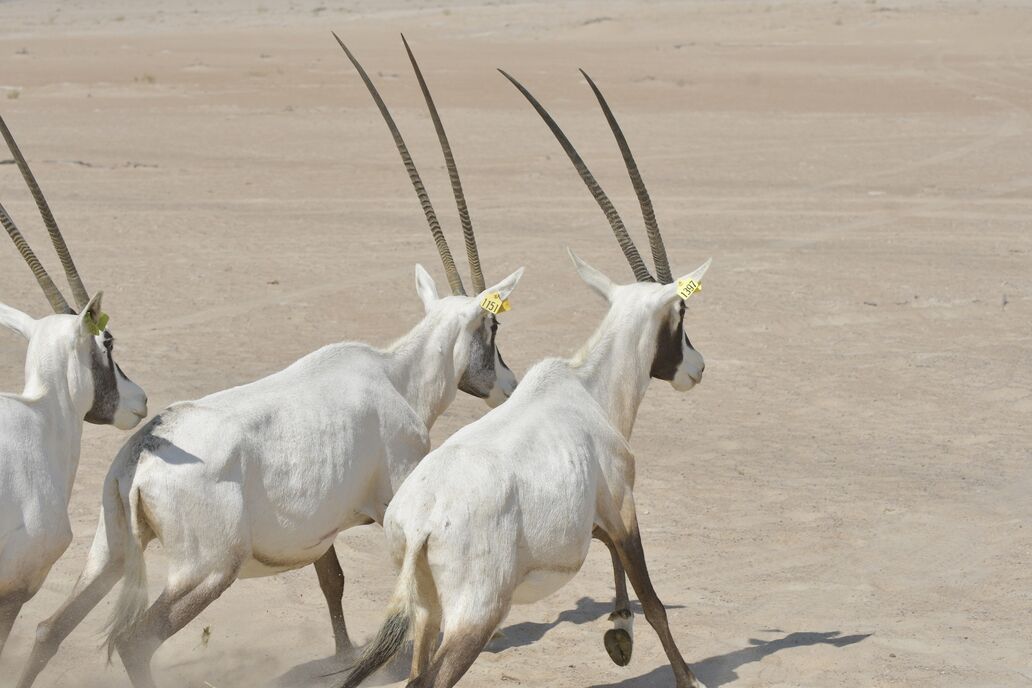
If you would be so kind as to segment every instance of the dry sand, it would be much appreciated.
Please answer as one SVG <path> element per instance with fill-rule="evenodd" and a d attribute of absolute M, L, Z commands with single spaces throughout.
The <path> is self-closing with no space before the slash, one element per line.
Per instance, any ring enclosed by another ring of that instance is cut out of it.
<path fill-rule="evenodd" d="M 690 335 L 707 359 L 706 381 L 688 396 L 654 383 L 632 440 L 639 460 L 638 500 L 652 572 L 681 648 L 709 686 L 1032 686 L 1032 480 L 1029 419 L 1032 415 L 1032 8 L 1014 3 L 868 2 L 754 4 L 710 2 L 457 3 L 446 10 L 419 2 L 364 2 L 341 9 L 310 0 L 195 2 L 0 2 L 0 108 L 33 163 L 91 288 L 104 288 L 122 365 L 150 394 L 153 409 L 267 375 L 327 342 L 353 338 L 386 344 L 419 316 L 411 275 L 416 260 L 442 274 L 421 215 L 382 122 L 329 32 L 339 31 L 370 69 L 396 113 L 456 245 L 458 232 L 440 154 L 397 35 L 405 30 L 423 64 L 456 149 L 489 276 L 529 266 L 500 335 L 506 358 L 519 373 L 545 355 L 571 353 L 604 312 L 566 262 L 564 244 L 623 280 L 629 276 L 604 220 L 539 119 L 493 67 L 510 68 L 552 109 L 637 232 L 638 212 L 614 143 L 577 66 L 590 70 L 615 106 L 650 186 L 675 265 L 687 269 L 711 254 L 716 260 L 690 316 Z M 249 686 L 319 673 L 333 645 L 314 573 L 311 569 L 237 584 L 161 650 L 155 663 L 162 686 Z M 661 647 L 639 614 L 635 660 L 625 669 L 611 665 L 600 643 L 612 588 L 607 553 L 595 545 L 580 576 L 547 601 L 512 610 L 504 639 L 482 655 L 461 685 L 645 687 L 673 685 Z M 35 629 L 69 593 L 93 533 L 103 475 L 124 434 L 89 426 L 71 511 L 76 540 L 21 616 L 0 667 L 0 686 L 11 686 Z M 378 528 L 345 533 L 338 542 L 348 580 L 344 604 L 353 633 L 363 639 L 376 629 L 393 581 Z M 110 607 L 106 601 L 67 641 L 38 686 L 128 686 L 121 666 L 106 667 L 97 637 Z M 0 299 L 42 316 L 45 302 L 12 248 L 0 249 Z M 0 166 L 1 198 L 43 252 L 45 236 L 13 166 Z M 0 336 L 0 389 L 20 389 L 23 344 Z M 438 441 L 485 412 L 481 403 L 462 396 L 434 430 Z M 160 549 L 151 548 L 152 595 L 162 572 Z"/>

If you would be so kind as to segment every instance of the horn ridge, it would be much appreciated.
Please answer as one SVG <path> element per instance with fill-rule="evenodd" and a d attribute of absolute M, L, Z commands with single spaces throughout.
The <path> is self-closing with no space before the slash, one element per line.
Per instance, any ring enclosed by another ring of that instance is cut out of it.
<path fill-rule="evenodd" d="M 614 234 L 638 282 L 654 281 L 628 233 L 624 224 L 613 204 L 592 174 L 572 144 L 552 117 L 530 92 L 516 79 L 503 70 L 497 70 L 512 83 L 526 98 L 542 118 L 558 141 L 607 218 Z"/>
<path fill-rule="evenodd" d="M 640 174 L 635 160 L 625 137 L 612 111 L 600 90 L 592 79 L 584 70 L 580 70 L 596 97 L 618 144 L 634 189 L 640 204 L 655 266 L 657 279 L 660 283 L 669 284 L 673 281 L 668 258 L 649 193 Z"/>
<path fill-rule="evenodd" d="M 399 130 L 377 89 L 362 66 L 336 33 L 334 32 L 334 37 L 358 72 L 379 110 L 389 129 L 425 215 L 440 256 L 453 294 L 464 295 L 465 290 L 428 194 L 411 156 Z"/>
<path fill-rule="evenodd" d="M 41 215 L 50 237 L 52 243 L 62 265 L 74 299 L 79 309 L 84 308 L 88 303 L 90 298 L 77 269 L 51 210 L 26 160 L 2 117 L 0 117 L 0 131 L 27 185 Z"/>
<path fill-rule="evenodd" d="M 459 175 L 449 141 L 439 114 L 422 73 L 406 39 L 402 34 L 402 40 L 428 108 L 444 155 L 462 229 L 471 276 L 472 286 L 475 293 L 480 293 L 486 288 L 485 279 L 481 267 L 477 243 Z"/>
<path fill-rule="evenodd" d="M 20 232 L 5 208 L 0 203 L 0 222 L 3 226 L 14 243 L 21 256 L 25 260 L 43 291 L 55 313 L 62 314 L 70 314 L 74 312 L 70 307 Z"/>

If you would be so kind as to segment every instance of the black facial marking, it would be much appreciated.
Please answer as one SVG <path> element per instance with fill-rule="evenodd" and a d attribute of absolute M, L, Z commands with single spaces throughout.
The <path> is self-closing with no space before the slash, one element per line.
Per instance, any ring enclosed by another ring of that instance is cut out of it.
<path fill-rule="evenodd" d="M 488 398 L 496 380 L 495 361 L 495 338 L 497 327 L 497 320 L 493 315 L 484 319 L 482 324 L 472 333 L 467 366 L 460 379 L 458 386 L 459 390 L 478 398 Z"/>
<path fill-rule="evenodd" d="M 94 398 L 92 407 L 86 415 L 85 420 L 90 423 L 103 425 L 112 423 L 119 403 L 119 397 L 116 372 L 122 373 L 112 358 L 113 338 L 109 332 L 105 331 L 103 335 L 103 348 L 94 346 L 91 353 L 91 373 L 94 385 Z"/>
<path fill-rule="evenodd" d="M 674 379 L 678 368 L 683 359 L 682 339 L 691 349 L 691 344 L 683 330 L 683 320 L 686 306 L 681 301 L 678 317 L 667 315 L 659 328 L 656 353 L 651 368 L 650 374 L 652 378 L 670 381 Z"/>

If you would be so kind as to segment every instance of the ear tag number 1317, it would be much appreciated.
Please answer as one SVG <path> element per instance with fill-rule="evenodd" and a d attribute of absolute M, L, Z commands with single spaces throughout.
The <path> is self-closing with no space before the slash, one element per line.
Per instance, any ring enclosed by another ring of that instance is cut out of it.
<path fill-rule="evenodd" d="M 484 296 L 480 304 L 483 309 L 492 314 L 495 315 L 511 310 L 510 302 L 506 299 L 502 299 L 498 291 Z"/>
<path fill-rule="evenodd" d="M 701 282 L 689 279 L 683 279 L 677 281 L 678 292 L 678 296 L 685 301 L 696 292 L 701 291 Z"/>

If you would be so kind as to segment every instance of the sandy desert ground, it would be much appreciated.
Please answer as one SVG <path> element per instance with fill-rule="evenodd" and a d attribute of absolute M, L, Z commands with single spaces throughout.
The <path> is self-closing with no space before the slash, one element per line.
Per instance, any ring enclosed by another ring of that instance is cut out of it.
<path fill-rule="evenodd" d="M 323 0 L 198 2 L 0 1 L 0 109 L 32 162 L 91 288 L 104 288 L 121 364 L 151 394 L 152 410 L 269 374 L 323 344 L 348 338 L 387 344 L 421 313 L 410 276 L 417 260 L 444 278 L 426 227 L 382 121 L 329 33 L 340 33 L 375 75 L 410 144 L 456 247 L 458 228 L 437 143 L 397 35 L 404 30 L 420 58 L 456 150 L 490 279 L 529 266 L 499 337 L 507 360 L 519 374 L 543 356 L 573 352 L 604 312 L 567 263 L 565 244 L 621 280 L 631 277 L 601 214 L 542 123 L 494 67 L 511 69 L 552 109 L 643 242 L 639 214 L 614 142 L 577 67 L 593 74 L 617 110 L 649 184 L 675 265 L 687 269 L 713 255 L 705 292 L 692 303 L 689 334 L 708 362 L 705 382 L 688 396 L 654 382 L 635 428 L 639 505 L 652 574 L 685 655 L 708 686 L 1030 686 L 1032 674 L 1032 5 L 1009 2 L 535 2 L 358 2 L 339 7 Z M 314 574 L 311 569 L 238 583 L 160 651 L 155 663 L 162 686 L 183 686 L 324 685 L 333 643 Z M 660 645 L 639 614 L 635 660 L 626 669 L 610 664 L 601 643 L 612 588 L 607 552 L 595 544 L 581 575 L 546 601 L 516 609 L 461 685 L 639 688 L 673 685 Z M 19 619 L 0 666 L 0 686 L 12 686 L 38 623 L 55 609 L 75 581 L 95 526 L 102 476 L 125 434 L 88 425 L 71 512 L 76 540 Z M 344 603 L 353 634 L 366 639 L 376 628 L 394 581 L 379 529 L 367 526 L 338 538 L 348 582 Z M 109 608 L 107 601 L 68 640 L 38 686 L 127 686 L 121 665 L 106 667 L 98 637 Z M 12 247 L 0 248 L 0 300 L 42 316 L 46 303 Z M 54 268 L 37 215 L 13 165 L 0 165 L 1 198 Z M 0 390 L 20 390 L 24 347 L 12 334 L 0 336 Z M 437 441 L 485 413 L 481 402 L 461 396 L 433 432 Z M 160 548 L 151 547 L 152 597 L 163 573 Z"/>

